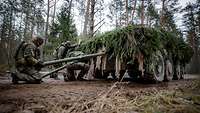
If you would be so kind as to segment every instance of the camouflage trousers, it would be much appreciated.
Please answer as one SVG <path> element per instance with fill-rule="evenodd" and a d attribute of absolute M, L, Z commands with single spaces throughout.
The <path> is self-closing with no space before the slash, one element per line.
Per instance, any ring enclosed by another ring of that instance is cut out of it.
<path fill-rule="evenodd" d="M 17 67 L 17 71 L 16 75 L 19 81 L 25 81 L 30 83 L 34 83 L 42 80 L 41 79 L 42 74 L 38 72 L 40 71 L 34 69 L 36 68 L 33 67 Z"/>
<path fill-rule="evenodd" d="M 71 80 L 77 80 L 75 79 L 79 80 L 83 80 L 84 75 L 87 73 L 89 69 L 89 65 L 84 63 L 79 63 L 81 62 L 77 63 L 73 63 L 67 66 L 66 71 L 67 72 L 64 76 L 64 80 L 66 81 Z M 76 72 L 77 71 L 78 71 L 79 69 L 80 71 L 77 76 L 76 78 L 76 74 L 75 76 Z"/>
<path fill-rule="evenodd" d="M 59 79 L 58 77 L 58 73 L 52 73 L 50 76 L 50 78 Z M 56 69 L 62 66 L 62 63 L 57 64 L 53 65 L 53 68 Z"/>

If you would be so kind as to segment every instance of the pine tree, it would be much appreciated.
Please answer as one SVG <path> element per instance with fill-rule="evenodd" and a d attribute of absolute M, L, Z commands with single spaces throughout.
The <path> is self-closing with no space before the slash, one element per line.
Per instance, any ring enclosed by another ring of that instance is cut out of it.
<path fill-rule="evenodd" d="M 124 5 L 122 0 L 111 0 L 113 1 L 109 4 L 109 8 L 110 14 L 109 14 L 106 16 L 110 19 L 110 23 L 111 23 L 116 27 L 120 27 L 122 25 L 121 22 L 122 24 L 121 20 L 122 22 L 122 17 L 123 7 Z"/>
<path fill-rule="evenodd" d="M 68 2 L 65 2 L 65 4 L 63 4 L 60 12 L 57 16 L 57 18 L 58 22 L 53 23 L 53 25 L 52 25 L 50 34 L 52 35 L 50 36 L 55 38 L 58 34 L 60 39 L 60 40 L 65 41 L 69 40 L 73 40 L 77 35 L 77 32 L 75 24 L 73 23 L 73 19 L 71 13 L 71 9 L 69 8 L 72 8 L 72 0 Z"/>
<path fill-rule="evenodd" d="M 86 3 L 85 18 L 83 31 L 82 35 L 83 33 L 83 37 L 93 37 L 94 35 L 102 25 L 100 25 L 96 30 L 95 32 L 95 27 L 99 26 L 97 25 L 95 25 L 96 23 L 95 21 L 98 13 L 101 13 L 102 9 L 102 2 L 104 2 L 104 0 L 87 0 Z M 97 24 L 102 22 L 101 17 L 100 15 L 100 21 L 98 22 L 97 23 Z"/>
<path fill-rule="evenodd" d="M 195 21 L 194 8 L 194 4 L 190 3 L 182 10 L 186 12 L 183 16 L 184 20 L 183 22 L 186 27 L 186 30 L 185 31 L 187 34 L 188 39 L 187 40 L 189 43 L 193 48 L 194 50 L 195 46 L 195 42 L 194 41 L 196 36 L 195 31 Z"/>
<path fill-rule="evenodd" d="M 162 0 L 162 7 L 160 19 L 160 23 L 161 27 L 162 27 L 168 31 L 174 32 L 177 33 L 180 31 L 177 28 L 177 26 L 175 22 L 175 18 L 174 16 L 177 12 L 178 14 L 178 12 L 180 8 L 178 1 L 179 0 Z"/>
<path fill-rule="evenodd" d="M 146 15 L 147 17 L 147 21 L 146 19 L 147 23 L 147 26 L 152 27 L 154 26 L 152 25 L 157 26 L 158 26 L 158 23 L 159 19 L 158 21 L 159 16 L 157 11 L 156 10 L 154 5 L 151 0 L 149 0 L 148 3 Z"/>

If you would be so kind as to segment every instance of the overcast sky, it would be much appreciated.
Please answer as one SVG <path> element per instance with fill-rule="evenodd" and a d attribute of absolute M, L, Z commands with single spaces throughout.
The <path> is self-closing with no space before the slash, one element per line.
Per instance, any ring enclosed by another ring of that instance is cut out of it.
<path fill-rule="evenodd" d="M 108 6 L 107 4 L 112 1 L 110 0 L 104 0 L 105 2 L 105 8 L 103 14 L 104 12 L 103 18 L 105 18 L 105 24 L 102 26 L 101 31 L 107 31 L 112 30 L 112 28 L 110 22 L 110 21 L 106 16 L 109 12 Z M 82 32 L 83 27 L 82 29 L 81 25 L 82 26 L 81 24 L 83 24 L 84 18 L 80 18 L 78 15 L 78 10 L 77 11 L 76 9 L 72 11 L 75 13 L 77 13 L 77 14 L 75 14 L 74 18 L 75 22 L 78 32 L 78 33 Z M 182 26 L 182 14 L 176 14 L 175 17 L 176 15 L 176 20 L 175 18 L 176 24 L 177 24 L 179 28 L 183 29 Z M 185 7 L 188 2 L 194 2 L 197 0 L 179 0 L 181 6 L 184 7 Z M 57 3 L 58 8 L 57 6 L 58 9 L 62 4 L 64 0 L 59 0 L 58 5 Z M 160 0 L 153 0 L 156 1 L 157 3 L 161 3 Z M 94 21 L 97 23 L 99 20 Z M 159 8 L 159 5 L 158 6 Z"/>

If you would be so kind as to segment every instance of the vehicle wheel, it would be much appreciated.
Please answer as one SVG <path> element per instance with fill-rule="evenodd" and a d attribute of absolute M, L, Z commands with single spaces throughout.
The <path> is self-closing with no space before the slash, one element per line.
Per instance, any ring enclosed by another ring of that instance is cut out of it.
<path fill-rule="evenodd" d="M 109 77 L 109 72 L 107 71 L 103 71 L 103 74 L 102 79 L 107 79 L 108 75 Z"/>
<path fill-rule="evenodd" d="M 175 72 L 174 70 L 173 80 L 179 80 L 181 76 L 181 69 L 179 64 L 175 66 Z"/>
<path fill-rule="evenodd" d="M 181 68 L 179 64 L 177 67 L 177 74 L 179 80 L 181 76 Z"/>
<path fill-rule="evenodd" d="M 171 60 L 166 60 L 165 63 L 166 64 L 165 67 L 165 76 L 164 81 L 171 81 L 173 78 L 173 67 L 171 62 L 169 61 Z"/>
<path fill-rule="evenodd" d="M 162 82 L 164 80 L 165 70 L 165 66 L 164 59 L 160 51 L 156 52 L 156 53 L 153 57 L 152 65 L 153 63 L 152 67 L 153 65 L 152 69 L 153 73 L 152 72 L 154 81 L 158 82 Z"/>
<path fill-rule="evenodd" d="M 181 68 L 180 79 L 184 79 L 184 71 L 185 71 L 183 66 L 181 66 Z"/>

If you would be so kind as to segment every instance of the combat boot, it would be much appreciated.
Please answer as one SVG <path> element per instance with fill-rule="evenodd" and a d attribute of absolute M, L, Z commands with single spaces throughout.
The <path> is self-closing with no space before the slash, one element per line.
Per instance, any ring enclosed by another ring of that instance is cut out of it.
<path fill-rule="evenodd" d="M 54 73 L 50 75 L 50 78 L 54 78 L 56 80 L 60 80 L 57 74 L 58 73 Z"/>
<path fill-rule="evenodd" d="M 16 73 L 14 72 L 12 72 L 11 74 L 12 80 L 13 85 L 14 84 L 18 84 L 19 78 L 18 78 Z"/>

